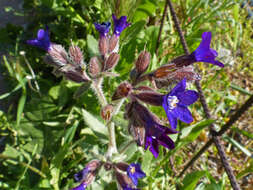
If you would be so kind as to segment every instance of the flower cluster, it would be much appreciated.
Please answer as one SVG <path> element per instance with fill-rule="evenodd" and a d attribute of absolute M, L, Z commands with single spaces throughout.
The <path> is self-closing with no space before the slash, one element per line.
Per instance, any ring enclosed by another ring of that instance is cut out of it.
<path fill-rule="evenodd" d="M 103 166 L 106 171 L 111 170 L 120 190 L 137 190 L 138 182 L 139 178 L 143 178 L 147 175 L 141 170 L 140 164 L 136 163 L 126 164 L 123 159 L 116 161 L 112 159 L 113 154 L 119 154 L 117 150 L 115 136 L 114 128 L 110 127 L 114 116 L 117 112 L 117 107 L 119 100 L 128 99 L 128 103 L 125 106 L 124 118 L 128 120 L 128 131 L 132 136 L 137 145 L 147 149 L 157 158 L 160 152 L 160 145 L 168 150 L 173 149 L 175 145 L 170 135 L 178 133 L 177 128 L 178 120 L 188 124 L 194 121 L 190 110 L 188 107 L 197 101 L 199 95 L 196 91 L 187 89 L 187 83 L 202 79 L 200 75 L 194 71 L 193 63 L 198 62 L 206 62 L 221 67 L 225 66 L 215 58 L 219 55 L 215 50 L 210 48 L 211 40 L 211 32 L 204 32 L 202 35 L 202 40 L 197 49 L 190 54 L 180 56 L 152 71 L 147 72 L 150 62 L 151 56 L 148 51 L 141 51 L 132 69 L 129 73 L 129 80 L 121 82 L 113 94 L 109 104 L 103 93 L 102 88 L 103 77 L 114 77 L 118 75 L 112 70 L 118 63 L 120 56 L 118 52 L 119 48 L 119 38 L 122 31 L 130 25 L 125 15 L 118 19 L 113 13 L 112 17 L 114 28 L 112 34 L 110 34 L 111 22 L 94 23 L 95 28 L 99 33 L 99 54 L 90 58 L 88 67 L 85 63 L 81 49 L 77 46 L 72 44 L 67 52 L 61 45 L 50 42 L 48 27 L 46 30 L 40 29 L 37 34 L 37 38 L 27 41 L 27 44 L 38 47 L 48 52 L 44 59 L 47 63 L 54 67 L 58 74 L 62 75 L 67 79 L 78 83 L 82 83 L 86 89 L 90 85 L 96 94 L 102 106 L 101 111 L 101 117 L 107 122 L 109 131 L 109 141 L 108 150 L 104 158 L 90 161 L 85 168 L 74 175 L 74 180 L 80 184 L 71 190 L 83 190 L 94 181 L 99 171 Z M 168 121 L 161 121 L 158 116 L 153 113 L 143 103 L 153 106 L 159 106 L 163 109 Z M 159 89 L 170 86 L 171 90 L 164 94 L 159 92 Z M 143 82 L 150 82 L 151 86 L 143 86 Z"/>

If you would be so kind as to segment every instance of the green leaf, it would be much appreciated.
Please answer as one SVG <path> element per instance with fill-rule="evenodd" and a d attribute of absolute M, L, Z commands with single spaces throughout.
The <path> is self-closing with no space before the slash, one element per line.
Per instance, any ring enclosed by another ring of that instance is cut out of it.
<path fill-rule="evenodd" d="M 123 38 L 122 42 L 125 43 L 129 42 L 131 39 L 135 39 L 136 37 L 144 27 L 146 23 L 146 21 L 142 20 L 140 21 L 139 21 L 135 23 L 129 27 L 123 32 L 125 33 L 122 33 L 122 40 Z"/>
<path fill-rule="evenodd" d="M 253 96 L 253 93 L 250 92 L 242 88 L 241 87 L 234 84 L 230 84 L 230 87 L 233 89 L 238 91 L 243 94 L 251 96 L 252 94 Z"/>
<path fill-rule="evenodd" d="M 198 137 L 202 130 L 214 122 L 214 120 L 210 119 L 206 120 L 204 120 L 197 123 L 188 127 L 184 128 L 181 133 L 183 134 L 181 136 L 182 140 L 182 141 L 187 142 L 191 142 L 193 141 Z"/>
<path fill-rule="evenodd" d="M 240 150 L 246 155 L 252 158 L 253 158 L 253 156 L 251 152 L 235 140 L 234 139 L 229 137 L 229 136 L 226 135 L 222 138 L 225 140 L 229 142 L 239 149 Z"/>
<path fill-rule="evenodd" d="M 182 184 L 183 182 L 183 186 L 179 189 L 184 190 L 194 190 L 200 178 L 201 178 L 205 175 L 205 171 L 195 171 L 191 173 L 186 175 L 185 178 L 184 177 Z"/>
<path fill-rule="evenodd" d="M 22 95 L 20 99 L 19 100 L 17 111 L 17 126 L 19 126 L 23 112 L 26 100 L 26 92 L 25 88 L 23 88 Z"/>
<path fill-rule="evenodd" d="M 83 109 L 82 108 L 82 113 L 84 120 L 89 127 L 90 127 L 97 136 L 103 138 L 103 139 L 107 139 L 108 134 L 107 127 L 102 123 L 95 117 L 91 114 L 85 110 Z"/>
<path fill-rule="evenodd" d="M 98 41 L 92 36 L 91 35 L 87 35 L 87 41 L 88 51 L 91 57 L 97 55 L 99 55 L 98 45 Z"/>
<path fill-rule="evenodd" d="M 18 84 L 13 90 L 7 93 L 3 94 L 0 96 L 0 100 L 5 98 L 12 94 L 14 92 L 20 89 L 21 87 L 22 89 L 22 85 L 20 84 Z"/>

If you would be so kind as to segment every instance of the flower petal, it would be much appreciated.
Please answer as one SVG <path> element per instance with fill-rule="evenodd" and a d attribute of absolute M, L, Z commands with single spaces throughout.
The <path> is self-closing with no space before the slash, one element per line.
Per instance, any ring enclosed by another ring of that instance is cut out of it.
<path fill-rule="evenodd" d="M 174 116 L 173 112 L 167 110 L 166 112 L 168 120 L 169 120 L 170 124 L 172 129 L 176 129 L 177 125 L 177 117 Z"/>
<path fill-rule="evenodd" d="M 186 85 L 186 78 L 185 78 L 179 82 L 171 91 L 169 94 L 171 96 L 177 96 L 178 93 L 181 93 L 185 91 Z"/>
<path fill-rule="evenodd" d="M 184 105 L 187 106 L 193 104 L 196 100 L 197 102 L 197 100 L 199 96 L 197 92 L 193 90 L 188 90 L 180 94 L 178 94 L 179 103 Z"/>
<path fill-rule="evenodd" d="M 174 143 L 172 139 L 166 135 L 162 135 L 158 140 L 161 145 L 169 149 L 173 149 L 175 147 Z"/>
<path fill-rule="evenodd" d="M 210 47 L 211 39 L 212 35 L 211 32 L 204 32 L 202 35 L 202 40 L 200 44 L 197 49 L 209 49 Z"/>
<path fill-rule="evenodd" d="M 38 40 L 42 40 L 45 36 L 46 35 L 47 35 L 45 30 L 43 29 L 39 29 L 37 33 L 37 38 Z"/>
<path fill-rule="evenodd" d="M 159 154 L 159 145 L 157 140 L 156 139 L 152 139 L 152 142 L 149 149 L 151 151 L 155 158 L 157 158 Z"/>
<path fill-rule="evenodd" d="M 191 112 L 190 112 L 186 106 L 181 105 L 177 104 L 179 105 L 174 109 L 173 110 L 174 115 L 178 117 L 178 119 L 186 123 L 191 123 L 193 120 Z"/>

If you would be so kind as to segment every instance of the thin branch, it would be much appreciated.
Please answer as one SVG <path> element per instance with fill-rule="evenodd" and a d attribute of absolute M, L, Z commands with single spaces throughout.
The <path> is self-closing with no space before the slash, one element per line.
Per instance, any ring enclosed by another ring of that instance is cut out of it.
<path fill-rule="evenodd" d="M 221 161 L 229 178 L 231 185 L 234 190 L 239 190 L 240 188 L 233 173 L 232 169 L 230 166 L 226 157 L 224 149 L 220 141 L 219 137 L 215 136 L 218 134 L 216 132 L 213 124 L 211 124 L 210 127 L 210 133 L 212 134 L 212 138 L 214 142 L 217 149 L 218 149 L 218 153 L 221 159 Z M 181 42 L 183 46 L 185 53 L 188 54 L 190 53 L 185 39 L 177 17 L 173 6 L 171 2 L 171 0 L 168 0 L 168 2 L 172 17 L 175 24 L 175 26 L 179 34 Z M 204 112 L 206 116 L 206 118 L 210 119 L 211 117 L 205 98 L 200 84 L 199 81 L 196 81 L 195 84 L 199 93 L 201 103 L 204 110 Z"/>
<path fill-rule="evenodd" d="M 166 0 L 164 7 L 164 10 L 160 26 L 159 33 L 156 45 L 156 55 L 158 55 L 158 51 L 161 38 L 162 31 L 165 19 L 165 17 L 167 14 L 168 0 Z"/>
<path fill-rule="evenodd" d="M 229 121 L 224 125 L 222 126 L 220 131 L 218 132 L 217 133 L 218 136 L 222 136 L 244 113 L 252 106 L 253 102 L 253 96 L 251 96 L 240 108 L 236 113 L 231 116 Z M 188 168 L 192 165 L 193 165 L 196 160 L 212 145 L 213 141 L 213 139 L 210 139 L 198 152 L 186 165 L 179 175 L 180 178 Z"/>

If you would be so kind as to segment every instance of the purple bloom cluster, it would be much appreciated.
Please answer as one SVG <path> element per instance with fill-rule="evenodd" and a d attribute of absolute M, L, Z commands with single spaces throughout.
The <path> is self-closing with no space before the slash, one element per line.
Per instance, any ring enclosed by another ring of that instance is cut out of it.
<path fill-rule="evenodd" d="M 131 24 L 127 22 L 127 17 L 125 16 L 121 16 L 118 20 L 114 14 L 112 16 L 114 24 L 114 32 L 113 32 L 116 36 L 120 36 L 121 32 L 127 27 Z M 104 22 L 100 24 L 98 23 L 94 23 L 96 29 L 100 34 L 102 36 L 106 36 L 108 34 L 111 24 L 110 22 Z"/>

